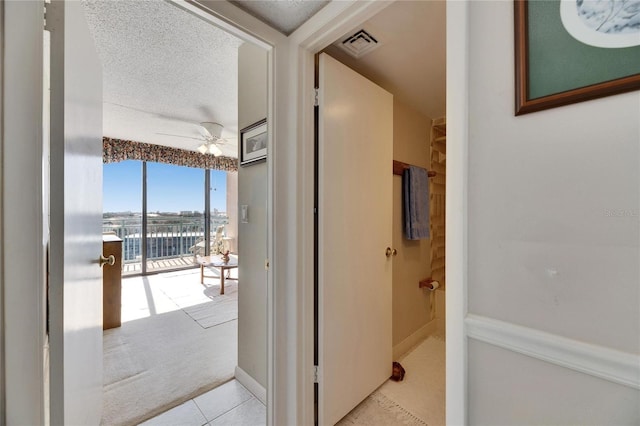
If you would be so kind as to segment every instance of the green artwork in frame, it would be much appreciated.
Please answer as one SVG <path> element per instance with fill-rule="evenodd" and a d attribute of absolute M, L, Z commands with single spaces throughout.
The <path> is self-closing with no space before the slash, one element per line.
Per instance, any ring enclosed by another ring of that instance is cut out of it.
<path fill-rule="evenodd" d="M 640 89 L 640 0 L 515 0 L 516 94 L 516 115 L 522 114 Z"/>

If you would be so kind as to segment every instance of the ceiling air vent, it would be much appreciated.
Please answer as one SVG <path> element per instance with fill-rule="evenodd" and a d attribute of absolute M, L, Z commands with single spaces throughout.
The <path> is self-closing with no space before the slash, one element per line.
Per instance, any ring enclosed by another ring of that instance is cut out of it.
<path fill-rule="evenodd" d="M 363 29 L 361 29 L 354 34 L 345 38 L 340 44 L 343 49 L 355 58 L 359 58 L 378 47 L 381 44 L 373 36 Z"/>

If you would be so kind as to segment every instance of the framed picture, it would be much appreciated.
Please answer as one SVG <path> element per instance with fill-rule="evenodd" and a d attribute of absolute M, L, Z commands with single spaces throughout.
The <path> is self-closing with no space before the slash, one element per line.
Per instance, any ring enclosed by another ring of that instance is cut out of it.
<path fill-rule="evenodd" d="M 267 120 L 264 119 L 241 130 L 240 149 L 241 156 L 240 161 L 240 165 L 246 165 L 260 161 L 266 160 L 267 156 Z"/>
<path fill-rule="evenodd" d="M 516 115 L 528 113 L 640 89 L 640 0 L 567 0 L 537 1 L 515 0 L 515 49 Z"/>

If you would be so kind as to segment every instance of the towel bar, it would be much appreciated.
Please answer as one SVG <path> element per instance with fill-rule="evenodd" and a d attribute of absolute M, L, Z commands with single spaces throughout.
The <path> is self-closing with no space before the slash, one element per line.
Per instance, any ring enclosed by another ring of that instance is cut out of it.
<path fill-rule="evenodd" d="M 410 165 L 399 161 L 393 160 L 393 174 L 402 176 L 404 170 L 410 167 Z M 428 171 L 427 173 L 428 177 L 434 177 L 436 176 L 436 172 L 432 171 Z"/>

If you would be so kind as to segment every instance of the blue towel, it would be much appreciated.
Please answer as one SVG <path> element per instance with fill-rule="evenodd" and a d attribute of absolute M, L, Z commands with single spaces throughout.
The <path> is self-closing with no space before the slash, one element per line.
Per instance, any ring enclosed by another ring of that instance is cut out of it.
<path fill-rule="evenodd" d="M 429 188 L 428 175 L 426 170 L 419 167 L 411 166 L 403 171 L 404 216 L 405 236 L 410 240 L 428 239 L 430 236 L 429 211 Z"/>

